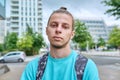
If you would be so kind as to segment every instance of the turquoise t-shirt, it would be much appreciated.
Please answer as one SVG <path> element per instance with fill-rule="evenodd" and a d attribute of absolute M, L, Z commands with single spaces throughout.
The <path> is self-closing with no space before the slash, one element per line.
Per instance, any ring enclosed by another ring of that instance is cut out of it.
<path fill-rule="evenodd" d="M 77 80 L 76 74 L 75 67 L 74 68 L 75 64 L 76 58 L 78 54 L 74 51 L 72 51 L 69 56 L 63 58 L 57 59 L 54 58 L 50 56 L 50 54 L 48 55 L 48 59 L 44 74 L 43 75 L 42 80 Z M 21 80 L 36 80 L 36 76 L 38 65 L 39 58 L 36 58 L 36 59 L 28 63 L 28 64 L 25 69 L 23 73 L 22 72 Z M 83 79 L 81 80 L 99 80 L 99 78 L 98 71 L 94 62 L 90 59 L 88 59 L 88 62 L 87 62 L 83 76 Z"/>

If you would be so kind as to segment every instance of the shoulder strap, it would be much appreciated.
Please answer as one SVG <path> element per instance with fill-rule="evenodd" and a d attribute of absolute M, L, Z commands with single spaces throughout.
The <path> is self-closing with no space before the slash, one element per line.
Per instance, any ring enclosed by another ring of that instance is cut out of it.
<path fill-rule="evenodd" d="M 43 76 L 46 65 L 48 57 L 48 53 L 46 54 L 45 54 L 41 57 L 40 58 L 38 65 L 37 75 L 36 76 L 36 80 L 42 80 L 42 76 Z"/>
<path fill-rule="evenodd" d="M 77 80 L 82 80 L 83 75 L 86 64 L 88 60 L 87 58 L 79 54 L 77 57 L 75 64 L 75 68 L 77 77 Z"/>

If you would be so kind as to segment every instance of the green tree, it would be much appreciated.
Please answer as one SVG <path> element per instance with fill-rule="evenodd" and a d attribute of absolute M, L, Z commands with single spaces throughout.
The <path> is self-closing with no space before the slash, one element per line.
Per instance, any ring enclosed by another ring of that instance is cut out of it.
<path fill-rule="evenodd" d="M 33 39 L 32 36 L 31 36 L 27 34 L 22 37 L 18 39 L 20 40 L 17 41 L 17 47 L 21 50 L 25 51 L 27 55 L 33 55 L 32 51 L 31 53 L 33 43 Z"/>
<path fill-rule="evenodd" d="M 105 12 L 111 15 L 116 17 L 116 19 L 120 19 L 120 0 L 103 0 L 102 3 L 106 5 L 104 6 L 109 6 L 109 9 Z"/>
<path fill-rule="evenodd" d="M 75 35 L 73 39 L 73 43 L 74 42 L 78 43 L 80 48 L 85 48 L 87 44 L 86 45 L 87 41 L 92 42 L 92 38 L 89 32 L 88 32 L 86 27 L 84 23 L 83 23 L 78 20 L 76 20 L 75 23 Z"/>
<path fill-rule="evenodd" d="M 9 33 L 11 34 L 7 34 L 6 38 L 5 36 L 4 49 L 9 51 L 12 50 L 17 49 L 17 48 L 16 44 L 18 39 L 17 34 L 18 33 Z"/>
<path fill-rule="evenodd" d="M 4 51 L 3 50 L 3 44 L 0 44 L 0 52 Z"/>
<path fill-rule="evenodd" d="M 40 47 L 41 49 L 44 45 L 45 47 L 45 45 L 42 35 L 38 33 L 34 33 L 33 36 L 33 41 L 34 39 L 32 47 L 33 48 L 33 52 L 34 54 L 38 54 Z"/>
<path fill-rule="evenodd" d="M 106 42 L 105 41 L 101 36 L 98 40 L 97 45 L 98 47 L 105 46 Z"/>
<path fill-rule="evenodd" d="M 38 54 L 40 48 L 44 46 L 45 45 L 42 35 L 38 33 L 34 33 L 31 27 L 27 24 L 26 34 L 24 35 L 23 36 L 20 40 L 19 39 L 17 46 L 18 44 L 19 49 L 21 49 L 25 51 L 27 55 L 31 55 Z"/>
<path fill-rule="evenodd" d="M 29 35 L 34 35 L 33 30 L 27 23 L 26 26 L 27 24 L 26 33 Z"/>
<path fill-rule="evenodd" d="M 40 47 L 41 49 L 44 45 L 45 47 L 45 45 L 42 35 L 39 33 L 34 33 L 31 27 L 27 24 L 27 34 L 32 36 L 33 40 L 32 49 L 33 54 L 38 54 Z"/>
<path fill-rule="evenodd" d="M 117 46 L 120 50 L 120 28 L 116 27 L 111 31 L 111 32 L 109 36 L 108 44 L 109 43 L 110 45 Z"/>

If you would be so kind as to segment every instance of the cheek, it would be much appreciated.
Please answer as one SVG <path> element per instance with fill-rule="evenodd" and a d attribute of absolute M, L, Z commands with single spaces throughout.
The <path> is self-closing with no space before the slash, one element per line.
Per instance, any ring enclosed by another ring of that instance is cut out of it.
<path fill-rule="evenodd" d="M 52 30 L 48 30 L 47 32 L 47 36 L 50 38 L 51 36 L 52 38 L 53 32 Z"/>
<path fill-rule="evenodd" d="M 72 35 L 71 33 L 66 33 L 68 34 L 64 35 L 65 39 L 69 39 L 73 36 Z"/>
<path fill-rule="evenodd" d="M 51 34 L 51 29 L 48 27 L 46 32 L 48 36 Z"/>

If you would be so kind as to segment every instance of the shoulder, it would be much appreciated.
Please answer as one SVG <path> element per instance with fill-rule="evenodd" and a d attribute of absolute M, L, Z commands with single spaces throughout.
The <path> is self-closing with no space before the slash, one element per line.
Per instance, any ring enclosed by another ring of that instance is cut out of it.
<path fill-rule="evenodd" d="M 83 78 L 83 80 L 99 80 L 99 76 L 97 67 L 93 60 L 90 59 L 89 58 L 85 68 Z"/>
<path fill-rule="evenodd" d="M 40 59 L 40 57 L 38 57 L 30 61 L 27 65 L 31 65 L 38 64 L 38 62 Z"/>
<path fill-rule="evenodd" d="M 38 67 L 38 63 L 40 59 L 39 57 L 38 57 L 34 59 L 28 63 L 25 69 L 29 69 L 30 70 L 34 69 L 34 70 Z"/>
<path fill-rule="evenodd" d="M 36 58 L 34 59 L 27 64 L 22 74 L 21 79 L 22 80 L 35 80 L 36 76 L 36 72 L 38 67 L 38 63 L 40 59 L 41 58 Z"/>
<path fill-rule="evenodd" d="M 88 58 L 88 62 L 87 62 L 85 70 L 88 71 L 90 71 L 93 72 L 91 71 L 96 72 L 97 71 L 97 67 L 93 60 L 89 59 Z"/>
<path fill-rule="evenodd" d="M 96 66 L 96 65 L 93 60 L 89 59 L 88 60 L 87 65 L 88 67 L 95 66 Z"/>
<path fill-rule="evenodd" d="M 73 49 L 71 53 L 76 57 L 80 54 L 76 51 L 74 50 Z"/>

